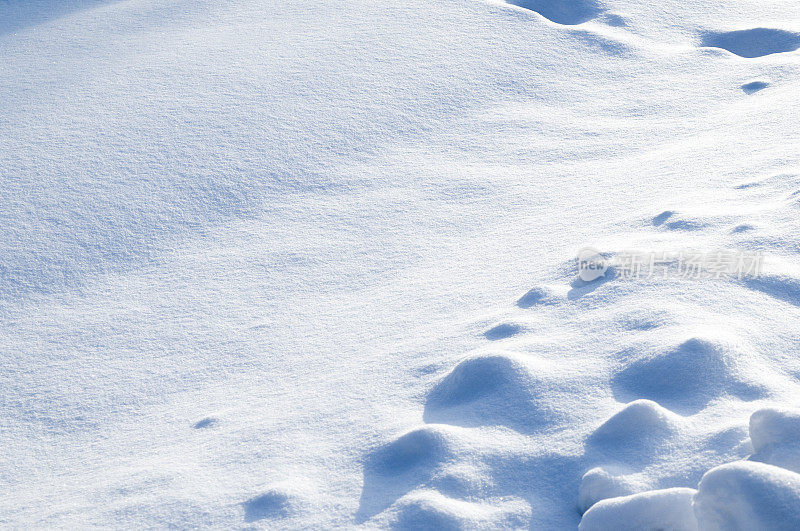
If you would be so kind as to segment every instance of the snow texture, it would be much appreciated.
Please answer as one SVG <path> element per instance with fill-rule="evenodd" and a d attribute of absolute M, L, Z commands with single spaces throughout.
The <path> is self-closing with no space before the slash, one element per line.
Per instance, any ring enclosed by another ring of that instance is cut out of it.
<path fill-rule="evenodd" d="M 0 528 L 518 529 L 800 529 L 800 131 L 800 4 L 795 0 L 411 0 L 380 2 L 365 0 L 0 0 L 0 481 Z M 761 274 L 714 278 L 656 275 L 625 279 L 618 264 L 590 283 L 577 277 L 575 255 L 587 246 L 616 261 L 628 251 L 763 253 Z"/>

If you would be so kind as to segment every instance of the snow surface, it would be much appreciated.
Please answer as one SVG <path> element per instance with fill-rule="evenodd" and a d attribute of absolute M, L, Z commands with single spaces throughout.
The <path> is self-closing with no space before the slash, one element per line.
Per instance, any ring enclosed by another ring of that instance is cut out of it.
<path fill-rule="evenodd" d="M 4 0 L 0 2 L 0 435 L 0 525 L 13 528 L 332 527 L 600 529 L 794 529 L 800 526 L 800 262 L 800 110 L 800 7 L 795 0 L 435 0 L 319 2 L 242 0 Z M 588 283 L 576 279 L 574 256 L 586 245 L 614 254 L 628 249 L 761 251 L 766 257 L 763 275 L 739 279 L 605 278 Z"/>

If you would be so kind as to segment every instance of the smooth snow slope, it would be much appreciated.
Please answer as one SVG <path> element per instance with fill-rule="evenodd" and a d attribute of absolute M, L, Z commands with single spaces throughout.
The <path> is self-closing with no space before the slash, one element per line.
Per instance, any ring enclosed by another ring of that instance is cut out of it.
<path fill-rule="evenodd" d="M 800 454 L 794 442 L 800 371 L 799 161 L 800 9 L 794 1 L 539 1 L 267 2 L 252 0 L 142 0 L 102 1 L 6 0 L 0 4 L 0 357 L 0 524 L 10 527 L 472 527 L 576 528 L 605 529 L 630 525 L 709 529 L 790 527 L 799 517 Z M 575 282 L 574 253 L 587 244 L 612 253 L 628 249 L 759 250 L 768 256 L 765 275 L 740 281 L 657 279 Z"/>

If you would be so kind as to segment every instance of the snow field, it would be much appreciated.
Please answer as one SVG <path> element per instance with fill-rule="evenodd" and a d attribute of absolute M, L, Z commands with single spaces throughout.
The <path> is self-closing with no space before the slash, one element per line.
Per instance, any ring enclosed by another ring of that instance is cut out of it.
<path fill-rule="evenodd" d="M 797 528 L 800 277 L 800 158 L 796 152 L 800 14 L 794 1 L 627 1 L 266 2 L 251 0 L 8 1 L 0 5 L 0 200 L 0 354 L 0 434 L 7 450 L 0 457 L 0 524 L 10 527 L 412 528 L 665 529 Z M 575 252 L 587 244 L 615 256 L 629 249 L 765 252 L 764 274 L 740 279 L 607 278 L 588 283 L 575 279 Z"/>

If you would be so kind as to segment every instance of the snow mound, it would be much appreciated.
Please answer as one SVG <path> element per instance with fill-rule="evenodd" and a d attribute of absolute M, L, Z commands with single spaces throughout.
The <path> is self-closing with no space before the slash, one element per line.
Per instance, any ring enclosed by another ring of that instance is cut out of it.
<path fill-rule="evenodd" d="M 795 306 L 800 306 L 800 279 L 792 276 L 781 274 L 762 274 L 757 277 L 747 278 L 742 281 L 748 288 L 762 292 L 778 300 L 786 302 Z"/>
<path fill-rule="evenodd" d="M 523 440 L 520 435 L 505 429 L 486 428 L 467 429 L 456 426 L 427 424 L 373 450 L 367 457 L 363 467 L 363 485 L 358 509 L 355 515 L 356 522 L 381 527 L 406 522 L 451 521 L 450 513 L 456 514 L 466 507 L 473 507 L 487 518 L 505 521 L 505 512 L 512 519 L 531 517 L 527 503 L 506 504 L 510 499 L 518 497 L 530 501 L 529 497 L 511 491 L 512 486 L 529 481 L 536 468 L 522 446 Z M 475 505 L 458 505 L 462 501 L 481 502 Z"/>
<path fill-rule="evenodd" d="M 388 524 L 395 529 L 430 529 L 453 530 L 487 528 L 524 528 L 531 517 L 531 509 L 527 502 L 519 499 L 501 500 L 494 503 L 474 503 L 448 497 L 434 490 L 425 489 L 412 492 L 398 500 L 388 512 Z"/>
<path fill-rule="evenodd" d="M 795 473 L 775 466 L 753 462 L 736 462 L 714 468 L 704 475 L 699 485 L 694 504 L 694 509 L 701 530 L 720 531 L 735 529 L 760 530 L 788 530 L 800 528 L 800 474 Z"/>
<path fill-rule="evenodd" d="M 597 467 L 588 471 L 582 478 L 579 489 L 579 508 L 583 513 L 598 502 L 604 499 L 613 498 L 634 494 L 635 492 L 645 490 L 638 484 L 622 474 L 617 475 L 613 474 L 614 470 L 608 467 Z"/>
<path fill-rule="evenodd" d="M 508 3 L 536 12 L 553 22 L 564 25 L 575 25 L 583 23 L 597 17 L 603 10 L 600 4 L 595 0 L 507 0 Z"/>
<path fill-rule="evenodd" d="M 438 461 L 442 461 L 451 453 L 446 428 L 433 425 L 428 425 L 405 434 L 376 452 L 368 464 L 370 470 L 381 475 L 395 476 L 412 471 L 420 466 L 428 466 Z"/>
<path fill-rule="evenodd" d="M 724 32 L 708 32 L 702 36 L 702 46 L 720 48 L 745 58 L 755 58 L 778 53 L 791 52 L 800 48 L 800 33 L 771 28 L 754 28 L 741 30 Z"/>
<path fill-rule="evenodd" d="M 588 439 L 589 446 L 621 462 L 638 463 L 656 454 L 656 450 L 664 445 L 679 432 L 681 417 L 650 400 L 637 400 L 628 404 L 597 428 Z"/>
<path fill-rule="evenodd" d="M 245 521 L 250 523 L 262 520 L 277 520 L 291 517 L 308 508 L 309 500 L 313 495 L 313 491 L 305 481 L 298 479 L 276 483 L 268 487 L 265 492 L 254 497 L 243 503 Z"/>
<path fill-rule="evenodd" d="M 427 422 L 452 424 L 462 426 L 505 426 L 524 433 L 529 433 L 551 426 L 564 417 L 544 401 L 544 397 L 552 397 L 552 393 L 571 384 L 557 364 L 528 355 L 513 353 L 489 354 L 478 355 L 462 362 L 429 392 L 423 419 Z"/>
<path fill-rule="evenodd" d="M 754 451 L 759 452 L 773 445 L 792 444 L 800 444 L 800 411 L 774 408 L 766 408 L 754 412 L 750 419 L 750 435 Z"/>
<path fill-rule="evenodd" d="M 694 531 L 698 529 L 692 507 L 692 500 L 696 490 L 688 488 L 672 488 L 607 499 L 599 502 L 585 513 L 579 527 L 580 531 L 632 531 L 651 530 Z"/>
<path fill-rule="evenodd" d="M 761 397 L 763 392 L 759 386 L 744 380 L 738 360 L 741 356 L 734 348 L 717 341 L 700 337 L 693 337 L 668 350 L 632 362 L 614 375 L 613 385 L 618 395 L 623 399 L 642 398 L 653 400 L 681 413 L 694 413 L 725 392 L 745 400 L 752 400 Z"/>
<path fill-rule="evenodd" d="M 770 464 L 800 473 L 800 411 L 772 408 L 767 408 L 756 411 L 750 418 L 750 435 L 754 453 L 750 456 L 751 460 Z"/>
<path fill-rule="evenodd" d="M 750 433 L 754 454 L 746 461 L 739 461 L 714 467 L 702 476 L 696 491 L 690 488 L 642 491 L 642 486 L 617 469 L 595 468 L 584 474 L 579 493 L 580 510 L 585 510 L 579 529 L 691 529 L 714 530 L 743 529 L 797 529 L 800 524 L 797 508 L 800 504 L 800 475 L 794 471 L 800 468 L 800 412 L 775 408 L 764 408 L 753 413 L 750 419 Z M 651 404 L 640 404 L 629 416 L 646 418 L 651 426 L 665 423 L 657 419 L 669 416 Z"/>

